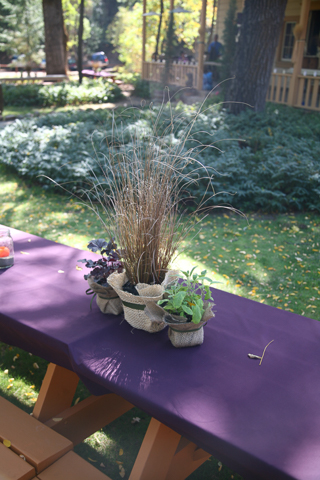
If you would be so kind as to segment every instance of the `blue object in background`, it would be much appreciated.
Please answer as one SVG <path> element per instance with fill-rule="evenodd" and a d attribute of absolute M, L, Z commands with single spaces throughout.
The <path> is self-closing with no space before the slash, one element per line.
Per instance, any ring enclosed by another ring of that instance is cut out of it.
<path fill-rule="evenodd" d="M 213 87 L 213 83 L 212 72 L 208 72 L 203 74 L 203 90 L 211 90 Z"/>

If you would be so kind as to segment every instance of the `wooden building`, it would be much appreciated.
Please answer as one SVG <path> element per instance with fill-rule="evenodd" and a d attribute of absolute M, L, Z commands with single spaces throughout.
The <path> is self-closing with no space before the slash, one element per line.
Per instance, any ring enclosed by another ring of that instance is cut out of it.
<path fill-rule="evenodd" d="M 320 0 L 288 0 L 285 16 L 275 57 L 273 72 L 271 76 L 267 99 L 269 101 L 312 110 L 320 111 Z M 202 89 L 205 41 L 206 11 L 207 0 L 203 0 L 200 22 L 197 62 L 190 64 L 173 64 L 171 70 L 172 83 L 178 85 L 185 86 L 189 78 L 189 85 Z M 143 55 L 142 77 L 149 80 L 160 81 L 163 64 L 155 62 L 147 62 Z M 230 0 L 217 0 L 217 18 L 215 31 L 219 36 L 221 42 L 224 27 L 224 23 Z M 242 12 L 245 0 L 237 0 L 238 14 Z M 146 12 L 146 0 L 144 0 L 144 12 Z M 173 0 L 171 0 L 171 8 L 174 9 Z M 241 15 L 239 17 L 241 23 Z"/>
<path fill-rule="evenodd" d="M 288 0 L 284 20 L 274 61 L 274 66 L 267 97 L 268 101 L 314 110 L 320 111 L 320 1 L 306 0 Z M 225 17 L 229 6 L 229 0 L 218 0 L 216 31 L 221 39 L 223 33 Z M 242 11 L 244 7 L 244 0 L 237 0 L 238 12 Z"/>

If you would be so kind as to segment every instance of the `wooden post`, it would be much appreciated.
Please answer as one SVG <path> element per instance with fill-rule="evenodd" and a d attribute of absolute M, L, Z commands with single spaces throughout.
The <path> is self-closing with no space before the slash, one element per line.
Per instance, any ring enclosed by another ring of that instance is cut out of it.
<path fill-rule="evenodd" d="M 75 373 L 64 368 L 50 363 L 48 366 L 33 412 L 33 416 L 40 421 L 44 422 L 55 416 L 60 412 L 70 407 L 78 384 L 79 378 Z"/>
<path fill-rule="evenodd" d="M 143 16 L 142 35 L 142 79 L 146 78 L 145 77 L 145 70 L 144 66 L 145 62 L 145 56 L 146 32 L 146 18 L 147 17 Z M 143 14 L 147 13 L 146 12 L 146 0 L 143 0 Z"/>
<path fill-rule="evenodd" d="M 202 0 L 202 4 L 200 24 L 199 34 L 200 36 L 199 40 L 198 59 L 198 71 L 197 88 L 198 90 L 202 90 L 203 82 L 203 76 L 204 58 L 205 44 L 206 22 L 206 10 L 207 0 Z"/>
<path fill-rule="evenodd" d="M 306 37 L 309 13 L 311 0 L 302 0 L 299 23 L 296 27 L 296 36 L 293 57 L 294 64 L 292 77 L 291 78 L 290 87 L 288 97 L 288 105 L 293 107 L 296 103 L 298 90 L 299 79 L 298 77 L 301 73 Z"/>
<path fill-rule="evenodd" d="M 83 77 L 82 75 L 83 61 L 82 57 L 83 37 L 83 32 L 84 12 L 84 0 L 81 0 L 80 7 L 79 27 L 78 32 L 78 65 L 79 83 L 81 86 Z"/>

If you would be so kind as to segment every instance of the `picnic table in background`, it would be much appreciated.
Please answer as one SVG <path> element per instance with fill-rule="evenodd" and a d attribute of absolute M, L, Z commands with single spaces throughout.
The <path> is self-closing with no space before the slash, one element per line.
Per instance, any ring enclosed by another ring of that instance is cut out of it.
<path fill-rule="evenodd" d="M 115 83 L 117 75 L 117 73 L 113 73 L 108 71 L 103 70 L 99 72 L 96 72 L 92 69 L 84 69 L 83 71 L 82 69 L 82 74 L 84 77 L 93 78 L 98 78 L 111 79 L 113 83 Z"/>
<path fill-rule="evenodd" d="M 216 306 L 216 317 L 207 323 L 203 345 L 184 349 L 173 349 L 165 330 L 155 334 L 132 329 L 122 316 L 103 315 L 96 306 L 90 307 L 82 271 L 76 270 L 77 260 L 94 254 L 69 247 L 11 228 L 16 251 L 15 266 L 0 272 L 0 341 L 22 348 L 51 362 L 34 409 L 34 416 L 75 444 L 122 414 L 134 405 L 148 413 L 152 418 L 129 480 L 183 480 L 212 455 L 249 480 L 319 480 L 320 453 L 320 322 L 212 288 Z M 94 396 L 71 407 L 76 385 L 79 377 Z M 273 340 L 261 361 L 248 357 L 249 353 L 261 357 L 265 346 Z M 53 417 L 62 418 L 58 423 Z"/>

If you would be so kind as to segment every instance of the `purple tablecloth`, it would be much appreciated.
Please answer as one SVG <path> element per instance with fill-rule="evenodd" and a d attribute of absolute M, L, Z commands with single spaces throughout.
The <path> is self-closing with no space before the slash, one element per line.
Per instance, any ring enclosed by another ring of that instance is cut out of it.
<path fill-rule="evenodd" d="M 205 328 L 205 340 L 202 346 L 175 350 L 168 339 L 166 331 L 152 334 L 132 329 L 121 316 L 103 315 L 94 303 L 90 312 L 90 298 L 85 295 L 87 285 L 83 278 L 84 271 L 76 270 L 77 260 L 94 255 L 12 229 L 16 252 L 14 267 L 0 272 L 0 340 L 9 344 L 18 346 L 77 373 L 93 394 L 102 394 L 111 391 L 120 395 L 215 456 L 248 479 L 283 479 L 320 480 L 320 322 L 293 314 L 217 290 L 213 290 L 216 307 L 216 316 Z M 248 358 L 248 353 L 261 355 L 264 348 L 271 339 L 262 364 Z"/>

